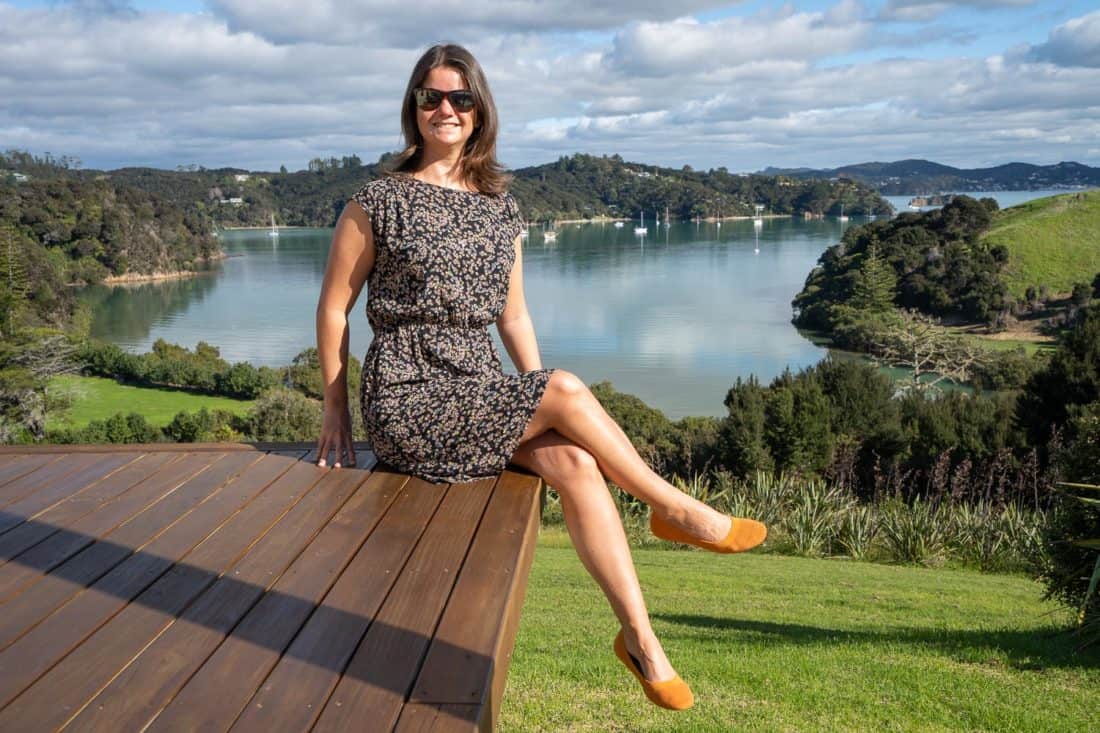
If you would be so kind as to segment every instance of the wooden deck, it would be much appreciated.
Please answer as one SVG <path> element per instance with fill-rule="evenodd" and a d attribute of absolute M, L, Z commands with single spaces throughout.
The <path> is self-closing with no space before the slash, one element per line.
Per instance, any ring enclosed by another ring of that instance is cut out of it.
<path fill-rule="evenodd" d="M 538 531 L 540 478 L 507 470 L 498 479 L 438 486 L 376 465 L 368 445 L 355 445 L 360 468 L 319 469 L 307 444 L 158 444 L 148 445 L 0 447 L 0 731 L 190 731 L 194 730 L 379 731 L 494 730 Z"/>

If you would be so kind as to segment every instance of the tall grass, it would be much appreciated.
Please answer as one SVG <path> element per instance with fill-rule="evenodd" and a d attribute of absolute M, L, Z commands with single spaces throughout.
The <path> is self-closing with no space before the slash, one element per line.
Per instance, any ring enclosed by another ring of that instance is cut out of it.
<path fill-rule="evenodd" d="M 728 473 L 696 474 L 686 479 L 673 476 L 673 484 L 682 491 L 724 513 L 758 519 L 770 527 L 766 550 L 784 554 L 930 565 L 950 563 L 991 572 L 1031 571 L 1042 566 L 1044 548 L 1042 537 L 1049 518 L 1045 511 L 986 498 L 969 504 L 945 494 L 936 499 L 902 499 L 900 491 L 870 503 L 860 502 L 851 490 L 820 480 L 760 471 L 748 480 L 738 480 Z M 671 547 L 653 537 L 648 528 L 649 511 L 646 505 L 612 485 L 612 492 L 622 516 L 628 539 L 634 547 Z M 544 510 L 544 523 L 553 524 L 563 522 L 560 503 L 552 491 Z"/>

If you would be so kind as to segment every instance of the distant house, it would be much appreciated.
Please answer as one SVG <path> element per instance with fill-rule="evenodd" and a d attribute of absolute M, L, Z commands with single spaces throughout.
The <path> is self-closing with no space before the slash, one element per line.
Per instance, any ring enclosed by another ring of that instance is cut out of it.
<path fill-rule="evenodd" d="M 243 204 L 243 197 L 231 197 L 229 198 L 224 198 L 220 200 L 220 204 L 227 204 L 231 205 L 238 206 Z"/>
<path fill-rule="evenodd" d="M 16 183 L 21 183 L 28 180 L 28 176 L 18 172 L 0 169 L 0 179 L 10 178 Z"/>
<path fill-rule="evenodd" d="M 251 174 L 235 174 L 234 179 L 238 182 L 244 182 L 249 180 Z"/>

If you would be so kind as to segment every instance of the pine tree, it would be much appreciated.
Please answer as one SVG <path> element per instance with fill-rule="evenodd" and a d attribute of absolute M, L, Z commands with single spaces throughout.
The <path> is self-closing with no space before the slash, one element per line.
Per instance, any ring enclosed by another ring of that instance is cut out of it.
<path fill-rule="evenodd" d="M 13 326 L 13 317 L 26 301 L 30 288 L 26 264 L 22 256 L 22 248 L 10 226 L 0 227 L 0 313 L 2 317 L 0 324 L 0 336 L 11 335 Z"/>
<path fill-rule="evenodd" d="M 880 313 L 892 310 L 897 281 L 893 268 L 881 255 L 876 242 L 872 241 L 867 248 L 856 277 L 850 304 L 858 310 Z"/>

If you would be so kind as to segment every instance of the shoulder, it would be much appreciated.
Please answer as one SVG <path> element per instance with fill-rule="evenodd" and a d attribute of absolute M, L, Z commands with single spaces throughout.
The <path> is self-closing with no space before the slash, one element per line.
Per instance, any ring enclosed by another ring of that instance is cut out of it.
<path fill-rule="evenodd" d="M 507 213 L 518 216 L 519 210 L 518 202 L 513 194 L 509 191 L 506 191 L 501 194 L 499 194 L 502 206 Z"/>
<path fill-rule="evenodd" d="M 365 212 L 373 216 L 377 211 L 380 205 L 393 195 L 400 182 L 391 176 L 384 175 L 378 178 L 369 181 L 362 185 L 351 197 Z"/>

